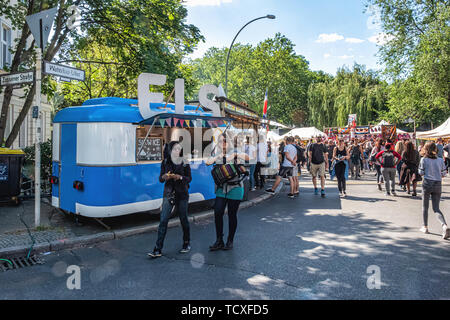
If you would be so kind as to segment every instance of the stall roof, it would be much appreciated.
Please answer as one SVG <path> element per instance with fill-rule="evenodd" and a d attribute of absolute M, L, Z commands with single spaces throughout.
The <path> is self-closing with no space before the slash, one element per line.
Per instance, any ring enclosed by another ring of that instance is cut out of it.
<path fill-rule="evenodd" d="M 416 138 L 421 139 L 431 139 L 442 138 L 446 138 L 450 137 L 450 118 L 448 118 L 442 125 L 432 130 L 424 132 L 417 132 L 416 134 Z"/>
<path fill-rule="evenodd" d="M 82 106 L 78 106 L 65 108 L 58 112 L 52 122 L 58 123 L 65 122 L 110 122 L 133 123 L 140 123 L 147 120 L 141 116 L 138 106 L 138 100 L 134 99 L 129 99 L 110 97 L 105 98 L 98 98 L 85 101 Z M 178 116 L 183 117 L 188 116 L 192 117 L 213 119 L 211 112 L 205 112 L 203 108 L 197 106 L 185 105 L 185 114 Z M 175 115 L 175 104 L 151 103 L 150 108 L 154 111 L 167 115 Z"/>
<path fill-rule="evenodd" d="M 293 137 L 298 136 L 302 139 L 306 140 L 311 139 L 317 137 L 327 137 L 327 135 L 321 131 L 314 127 L 310 127 L 306 128 L 296 128 L 290 131 L 281 137 L 285 138 L 289 136 Z"/>

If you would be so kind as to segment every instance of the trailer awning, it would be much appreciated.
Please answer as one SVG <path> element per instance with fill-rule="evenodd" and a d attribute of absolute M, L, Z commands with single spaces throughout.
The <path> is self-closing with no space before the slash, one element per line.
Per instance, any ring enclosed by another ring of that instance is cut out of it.
<path fill-rule="evenodd" d="M 158 121 L 161 120 L 174 119 L 187 121 L 204 120 L 205 127 L 207 123 L 209 127 L 214 127 L 215 123 L 217 128 L 217 126 L 225 126 L 231 123 L 232 119 L 228 117 L 217 117 L 202 115 L 185 113 L 185 114 L 166 113 L 162 113 L 149 118 L 144 120 L 139 123 L 139 125 L 159 125 Z M 195 128 L 195 125 L 191 126 Z"/>

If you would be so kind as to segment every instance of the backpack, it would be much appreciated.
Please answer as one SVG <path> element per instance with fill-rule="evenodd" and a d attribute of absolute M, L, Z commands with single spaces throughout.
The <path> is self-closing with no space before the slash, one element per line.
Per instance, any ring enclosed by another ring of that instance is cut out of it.
<path fill-rule="evenodd" d="M 305 161 L 304 149 L 299 146 L 295 145 L 295 146 L 297 150 L 297 163 L 300 163 Z"/>
<path fill-rule="evenodd" d="M 382 159 L 381 164 L 384 166 L 382 167 L 390 168 L 394 168 L 395 166 L 394 159 L 394 155 L 392 152 L 388 152 L 386 150 L 382 155 Z"/>
<path fill-rule="evenodd" d="M 351 152 L 351 159 L 352 163 L 353 163 L 357 164 L 360 160 L 360 151 L 359 146 L 353 146 Z"/>

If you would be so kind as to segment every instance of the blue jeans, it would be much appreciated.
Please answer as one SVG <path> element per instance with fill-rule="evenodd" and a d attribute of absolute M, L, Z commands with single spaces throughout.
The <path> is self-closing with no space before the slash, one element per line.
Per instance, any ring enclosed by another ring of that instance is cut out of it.
<path fill-rule="evenodd" d="M 252 164 L 251 166 L 250 164 L 250 177 L 249 175 L 250 183 L 250 187 L 251 189 L 255 187 L 255 180 L 254 175 L 256 167 L 256 164 Z"/>
<path fill-rule="evenodd" d="M 156 244 L 157 249 L 162 249 L 167 229 L 169 218 L 173 208 L 173 205 L 169 202 L 168 198 L 163 198 L 163 202 L 162 209 L 160 217 L 160 223 L 158 229 L 158 238 Z M 182 226 L 183 232 L 183 242 L 190 242 L 190 231 L 188 217 L 187 218 L 188 212 L 188 199 L 184 200 L 176 200 L 176 204 L 175 204 L 178 209 L 178 213 L 180 221 Z"/>

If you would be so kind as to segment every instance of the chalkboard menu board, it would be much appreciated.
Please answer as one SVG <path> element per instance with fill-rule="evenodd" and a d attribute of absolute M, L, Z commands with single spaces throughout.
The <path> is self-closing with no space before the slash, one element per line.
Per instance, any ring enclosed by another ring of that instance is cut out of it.
<path fill-rule="evenodd" d="M 143 138 L 137 138 L 137 152 L 139 153 L 137 156 L 138 161 L 162 161 L 162 154 L 163 146 L 161 138 L 154 138 L 148 137 L 147 139 Z M 143 144 L 145 140 L 145 145 Z"/>

